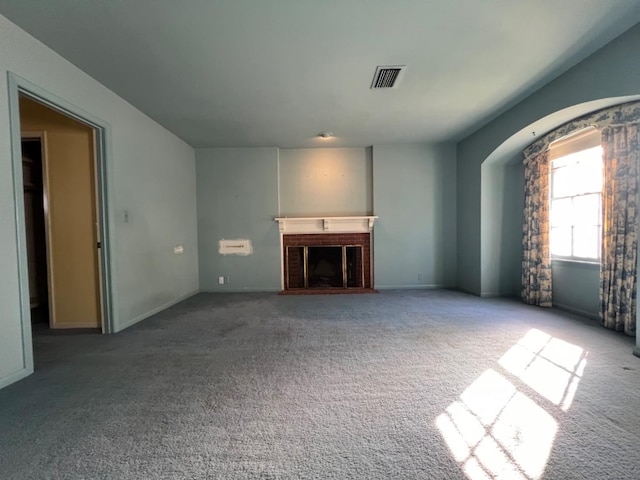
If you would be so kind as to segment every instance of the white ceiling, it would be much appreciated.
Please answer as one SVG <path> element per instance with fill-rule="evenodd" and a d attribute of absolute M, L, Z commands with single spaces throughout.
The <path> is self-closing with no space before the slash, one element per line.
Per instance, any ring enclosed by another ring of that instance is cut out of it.
<path fill-rule="evenodd" d="M 248 146 L 308 147 L 321 146 L 366 146 L 371 144 L 459 140 L 640 21 L 640 0 L 180 0 L 0 0 L 0 13 L 18 25 L 195 147 Z M 400 85 L 396 89 L 374 90 L 369 89 L 376 65 L 406 64 L 408 68 Z M 321 141 L 316 134 L 325 131 L 335 132 L 336 138 Z"/>

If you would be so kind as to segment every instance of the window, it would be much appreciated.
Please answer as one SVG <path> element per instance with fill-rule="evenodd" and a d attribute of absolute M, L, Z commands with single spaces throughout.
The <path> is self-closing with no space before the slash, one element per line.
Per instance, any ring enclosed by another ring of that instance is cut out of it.
<path fill-rule="evenodd" d="M 552 258 L 585 261 L 599 261 L 600 255 L 602 231 L 601 224 L 602 174 L 602 148 L 599 144 L 599 132 L 595 130 L 594 138 L 585 143 L 585 135 L 578 141 L 564 144 L 554 156 L 552 145 L 551 160 L 550 248 Z M 597 146 L 584 147 L 597 142 Z"/>

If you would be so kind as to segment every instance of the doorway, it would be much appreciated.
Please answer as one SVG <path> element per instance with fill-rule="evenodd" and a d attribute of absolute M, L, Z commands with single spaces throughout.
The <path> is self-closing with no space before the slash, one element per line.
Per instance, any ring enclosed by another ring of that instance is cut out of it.
<path fill-rule="evenodd" d="M 94 128 L 23 95 L 19 99 L 24 196 L 25 229 L 30 310 L 33 328 L 41 328 L 103 331 L 102 299 L 100 253 L 101 242 L 98 218 L 99 206 L 96 169 L 95 132 Z"/>
<path fill-rule="evenodd" d="M 113 220 L 111 210 L 113 194 L 110 183 L 112 160 L 112 136 L 110 124 L 91 113 L 12 72 L 7 72 L 8 87 L 9 119 L 11 139 L 11 150 L 13 203 L 15 223 L 15 234 L 19 321 L 19 330 L 11 330 L 11 338 L 17 340 L 11 346 L 21 353 L 21 364 L 13 374 L 0 380 L 0 388 L 34 373 L 34 350 L 31 314 L 25 214 L 21 135 L 21 119 L 20 98 L 27 98 L 60 114 L 91 128 L 93 132 L 94 159 L 97 219 L 95 229 L 101 240 L 100 248 L 96 248 L 99 258 L 99 292 L 101 303 L 101 331 L 106 334 L 115 333 L 118 325 L 116 292 L 114 286 L 114 261 L 111 256 L 111 245 L 115 244 L 112 229 Z M 47 299 L 49 305 L 54 295 L 49 294 Z M 47 134 L 43 138 L 43 143 L 47 146 Z M 47 184 L 43 175 L 43 189 Z M 48 281 L 47 290 L 52 287 Z"/>
<path fill-rule="evenodd" d="M 22 157 L 25 221 L 25 226 L 29 275 L 29 303 L 31 311 L 31 320 L 33 325 L 49 325 L 49 318 L 48 276 L 46 246 L 46 234 L 44 204 L 45 198 L 43 176 L 43 140 L 42 135 L 36 134 L 22 136 L 21 145 Z"/>

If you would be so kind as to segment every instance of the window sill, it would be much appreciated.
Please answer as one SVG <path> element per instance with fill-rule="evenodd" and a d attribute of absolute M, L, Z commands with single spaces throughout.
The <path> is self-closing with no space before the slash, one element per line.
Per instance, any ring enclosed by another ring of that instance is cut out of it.
<path fill-rule="evenodd" d="M 592 269 L 600 269 L 600 261 L 579 260 L 575 259 L 571 259 L 551 258 L 552 266 L 556 265 L 561 267 L 566 266 L 571 266 L 583 268 L 591 270 Z"/>

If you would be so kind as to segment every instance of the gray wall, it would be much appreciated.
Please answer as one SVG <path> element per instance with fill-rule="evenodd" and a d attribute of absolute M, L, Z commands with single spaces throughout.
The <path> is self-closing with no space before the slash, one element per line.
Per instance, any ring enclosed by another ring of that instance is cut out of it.
<path fill-rule="evenodd" d="M 455 222 L 456 208 L 456 181 L 455 146 L 451 144 L 434 145 L 418 144 L 399 145 L 374 145 L 373 150 L 373 204 L 375 214 L 380 217 L 374 227 L 374 279 L 376 288 L 414 288 L 454 286 L 456 279 L 456 226 Z"/>
<path fill-rule="evenodd" d="M 503 296 L 515 296 L 520 297 L 521 293 L 522 257 L 523 253 L 522 246 L 522 233 L 524 198 L 524 167 L 521 161 L 514 164 L 507 164 L 502 167 L 504 172 L 502 189 L 504 193 L 502 204 L 497 211 L 502 213 L 500 224 L 501 246 L 499 260 L 499 293 Z"/>
<path fill-rule="evenodd" d="M 481 170 L 481 197 L 482 219 L 481 225 L 482 285 L 481 296 L 519 296 L 521 288 L 522 236 L 524 194 L 524 168 L 519 156 L 514 163 L 483 163 Z"/>
<path fill-rule="evenodd" d="M 280 289 L 280 240 L 278 227 L 274 219 L 277 215 L 278 205 L 278 150 L 274 148 L 217 148 L 196 150 L 198 217 L 198 238 L 200 265 L 200 289 L 204 291 L 275 291 Z M 223 239 L 246 239 L 252 242 L 253 253 L 247 256 L 223 255 L 218 252 L 219 241 Z M 219 286 L 218 280 L 223 275 L 229 282 Z"/>
<path fill-rule="evenodd" d="M 309 217 L 327 215 L 335 216 L 372 215 L 372 169 L 371 148 L 322 148 L 318 149 L 279 149 L 279 176 L 280 216 L 305 216 Z"/>
<path fill-rule="evenodd" d="M 16 212 L 22 211 L 14 201 L 9 107 L 6 100 L 8 88 L 7 72 L 15 73 L 40 89 L 111 126 L 107 172 L 111 232 L 108 240 L 112 250 L 112 279 L 115 330 L 119 330 L 198 291 L 198 266 L 194 152 L 192 148 L 12 23 L 0 15 L 0 87 L 4 100 L 0 102 L 0 244 L 0 388 L 31 373 L 29 363 L 32 357 L 28 310 L 22 318 L 21 305 L 28 305 L 27 291 L 20 292 L 18 258 L 26 251 L 16 235 L 25 228 L 16 221 Z M 174 255 L 173 247 L 181 243 L 185 249 L 183 255 Z M 124 222 L 124 210 L 130 212 L 130 222 Z"/>
<path fill-rule="evenodd" d="M 553 306 L 594 319 L 599 319 L 599 277 L 600 265 L 591 263 L 553 261 L 552 262 L 553 290 Z"/>
<path fill-rule="evenodd" d="M 507 111 L 474 133 L 458 143 L 457 177 L 458 193 L 457 237 L 458 285 L 463 289 L 480 295 L 483 291 L 483 274 L 492 290 L 494 282 L 490 257 L 482 259 L 482 242 L 490 238 L 482 235 L 481 221 L 493 221 L 491 216 L 481 212 L 482 193 L 481 164 L 491 156 L 491 162 L 507 163 L 525 146 L 546 132 L 577 116 L 628 99 L 620 98 L 640 94 L 640 64 L 637 60 L 637 52 L 640 45 L 640 26 L 636 26 Z M 505 197 L 502 202 L 512 202 L 510 198 Z M 491 231 L 492 226 L 487 226 L 485 232 Z"/>
<path fill-rule="evenodd" d="M 127 149 L 118 148 L 114 155 L 113 195 L 112 199 L 115 231 L 117 235 L 114 254 L 117 264 L 117 282 L 121 328 L 131 325 L 199 291 L 196 201 L 195 151 L 165 131 L 134 133 L 146 122 L 138 118 L 118 123 L 118 130 L 125 130 L 117 141 Z M 172 248 L 179 245 L 184 246 L 184 253 L 176 256 Z M 161 141 L 162 135 L 166 135 L 171 141 Z M 129 213 L 125 222 L 125 211 Z"/>
<path fill-rule="evenodd" d="M 277 149 L 273 148 L 201 149 L 196 151 L 200 271 L 201 290 L 212 291 L 279 290 L 281 286 L 281 252 L 279 231 L 273 219 L 277 216 L 350 215 L 374 214 L 381 216 L 374 228 L 374 285 L 378 288 L 455 286 L 455 201 L 455 145 L 377 145 L 372 148 L 318 149 Z M 247 239 L 252 241 L 254 252 L 248 256 L 223 256 L 218 253 L 219 239 Z M 218 285 L 218 276 L 228 277 L 229 284 Z M 304 198 L 310 190 L 313 201 Z"/>

